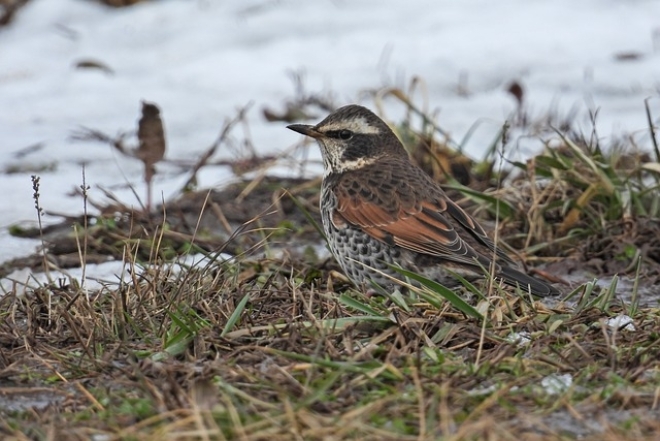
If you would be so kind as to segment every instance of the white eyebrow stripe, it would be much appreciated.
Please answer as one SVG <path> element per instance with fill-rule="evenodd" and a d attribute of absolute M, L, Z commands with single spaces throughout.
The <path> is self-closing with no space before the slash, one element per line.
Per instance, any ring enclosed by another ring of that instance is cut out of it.
<path fill-rule="evenodd" d="M 377 158 L 359 158 L 355 160 L 345 161 L 340 162 L 340 166 L 342 171 L 354 170 L 359 169 L 372 164 L 376 162 Z"/>
<path fill-rule="evenodd" d="M 379 135 L 381 132 L 379 128 L 374 126 L 370 125 L 365 118 L 361 117 L 357 117 L 350 121 L 346 121 L 336 122 L 323 126 L 322 129 L 325 132 L 331 131 L 348 130 L 358 134 L 372 134 Z"/>

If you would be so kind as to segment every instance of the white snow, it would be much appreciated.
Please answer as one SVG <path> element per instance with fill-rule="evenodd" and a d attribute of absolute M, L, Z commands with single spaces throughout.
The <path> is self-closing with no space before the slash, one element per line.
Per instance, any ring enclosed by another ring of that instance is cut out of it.
<path fill-rule="evenodd" d="M 615 330 L 635 331 L 636 327 L 634 326 L 633 319 L 629 316 L 625 314 L 621 314 L 607 319 L 606 324 L 610 329 Z"/>
<path fill-rule="evenodd" d="M 121 283 L 130 283 L 132 279 L 131 270 L 135 274 L 142 274 L 145 268 L 139 265 L 130 265 L 122 261 L 113 260 L 98 264 L 86 264 L 85 269 L 79 268 L 57 271 L 52 270 L 47 274 L 43 272 L 35 273 L 27 269 L 16 270 L 4 278 L 0 279 L 0 297 L 8 292 L 13 292 L 19 295 L 23 294 L 28 288 L 32 289 L 39 286 L 46 286 L 55 287 L 67 285 L 73 280 L 77 280 L 88 292 L 93 293 L 108 287 L 114 288 Z M 167 274 L 171 277 L 177 277 L 182 269 L 194 267 L 202 268 L 211 263 L 209 258 L 200 254 L 180 256 L 176 261 L 159 267 L 163 274 Z M 229 260 L 234 258 L 228 254 L 220 253 L 215 259 Z"/>
<path fill-rule="evenodd" d="M 599 109 L 598 130 L 600 137 L 628 133 L 642 146 L 650 145 L 643 100 L 648 97 L 656 122 L 660 114 L 660 2 L 639 0 L 525 1 L 427 1 L 385 2 L 374 0 L 347 1 L 263 0 L 258 1 L 166 0 L 142 2 L 130 8 L 110 9 L 90 0 L 32 0 L 19 12 L 10 26 L 0 29 L 0 157 L 2 166 L 56 164 L 56 171 L 41 173 L 40 203 L 44 209 L 68 213 L 82 213 L 82 200 L 66 195 L 81 184 L 81 163 L 85 163 L 91 198 L 103 199 L 96 186 L 109 187 L 128 203 L 136 203 L 127 182 L 144 195 L 141 163 L 120 156 L 109 147 L 91 142 L 73 143 L 67 138 L 81 125 L 111 133 L 135 130 L 142 98 L 159 104 L 168 136 L 167 159 L 192 160 L 214 141 L 225 119 L 234 116 L 237 108 L 254 101 L 249 114 L 249 136 L 260 153 L 278 153 L 301 141 L 301 136 L 285 129 L 285 123 L 267 123 L 260 114 L 264 105 L 276 108 L 294 94 L 290 71 L 303 71 L 308 92 L 334 91 L 338 105 L 358 101 L 373 108 L 373 99 L 360 97 L 362 91 L 387 85 L 406 88 L 413 75 L 424 79 L 429 110 L 439 109 L 438 124 L 460 142 L 474 123 L 480 124 L 465 146 L 467 153 L 480 157 L 516 104 L 504 88 L 514 79 L 524 84 L 528 109 L 539 116 L 554 107 L 561 114 L 578 105 L 578 120 L 590 132 L 588 111 Z M 13 223 L 36 220 L 29 173 L 1 174 L 0 261 L 30 252 L 38 242 L 10 238 L 5 227 Z M 184 182 L 175 165 L 159 163 L 155 194 L 170 198 Z M 233 178 L 226 166 L 207 169 L 199 176 L 201 187 L 223 185 Z M 114 75 L 95 69 L 75 69 L 75 62 L 92 59 L 107 65 Z M 386 115 L 395 121 L 405 110 L 399 102 L 386 99 Z M 41 142 L 43 149 L 18 159 L 15 152 Z M 616 60 L 619 53 L 638 53 L 639 59 L 627 61 Z M 424 108 L 424 93 L 417 93 L 417 104 Z M 232 152 L 221 148 L 218 157 L 230 157 Z M 467 97 L 456 92 L 460 84 L 467 89 Z M 310 156 L 320 157 L 314 146 Z"/>
<path fill-rule="evenodd" d="M 573 377 L 569 374 L 551 374 L 543 378 L 542 377 L 540 384 L 546 394 L 551 395 L 557 395 L 565 392 L 572 386 L 573 382 Z"/>
<path fill-rule="evenodd" d="M 513 332 L 506 337 L 506 340 L 514 344 L 518 347 L 523 347 L 528 346 L 531 342 L 532 338 L 530 333 L 526 331 L 520 332 Z"/>

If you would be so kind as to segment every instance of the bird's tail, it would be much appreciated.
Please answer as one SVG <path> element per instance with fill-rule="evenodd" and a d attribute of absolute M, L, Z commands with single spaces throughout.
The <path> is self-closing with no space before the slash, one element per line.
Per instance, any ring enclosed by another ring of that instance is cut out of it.
<path fill-rule="evenodd" d="M 501 278 L 506 283 L 513 286 L 519 286 L 521 290 L 530 292 L 534 295 L 541 297 L 557 295 L 560 293 L 556 288 L 547 283 L 521 272 L 511 267 L 502 266 L 496 277 Z"/>

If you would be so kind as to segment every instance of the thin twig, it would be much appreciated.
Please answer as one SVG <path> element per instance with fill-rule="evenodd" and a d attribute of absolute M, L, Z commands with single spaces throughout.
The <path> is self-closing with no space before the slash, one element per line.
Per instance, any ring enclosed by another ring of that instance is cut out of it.
<path fill-rule="evenodd" d="M 244 119 L 246 113 L 253 103 L 249 103 L 240 109 L 235 117 L 229 120 L 225 121 L 224 125 L 219 135 L 215 141 L 199 159 L 190 172 L 190 176 L 186 181 L 182 188 L 185 189 L 191 186 L 195 180 L 198 171 L 207 164 L 210 158 L 214 155 L 218 148 L 226 139 L 232 128 L 242 120 Z"/>
<path fill-rule="evenodd" d="M 657 162 L 660 162 L 660 148 L 659 148 L 653 123 L 650 109 L 649 104 L 650 97 L 644 100 L 646 113 L 652 144 L 653 144 Z"/>

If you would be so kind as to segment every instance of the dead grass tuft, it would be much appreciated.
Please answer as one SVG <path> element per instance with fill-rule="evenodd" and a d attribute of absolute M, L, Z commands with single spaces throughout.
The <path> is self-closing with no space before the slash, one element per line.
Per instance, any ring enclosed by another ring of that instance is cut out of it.
<path fill-rule="evenodd" d="M 85 201 L 100 208 L 101 215 L 67 220 L 59 226 L 15 233 L 43 235 L 47 265 L 59 266 L 100 256 L 124 260 L 127 279 L 88 293 L 74 279 L 28 288 L 17 286 L 0 299 L 0 437 L 11 439 L 173 439 L 226 440 L 354 439 L 369 440 L 654 439 L 659 432 L 660 312 L 649 300 L 622 301 L 622 278 L 613 277 L 609 286 L 594 281 L 577 286 L 564 301 L 542 303 L 515 292 L 466 287 L 478 293 L 464 309 L 442 299 L 441 291 L 370 298 L 348 286 L 331 260 L 320 259 L 308 250 L 321 243 L 321 236 L 310 222 L 317 219 L 318 181 L 278 179 L 259 171 L 253 179 L 238 182 L 221 191 L 188 192 L 155 211 L 133 211 L 107 192 L 111 205 L 90 200 L 83 185 Z M 486 222 L 496 220 L 500 238 L 525 249 L 524 261 L 578 265 L 591 271 L 635 274 L 634 293 L 641 283 L 652 289 L 658 261 L 657 173 L 648 157 L 626 149 L 610 153 L 565 131 L 546 141 L 545 152 L 510 169 L 494 167 L 497 148 L 481 162 L 464 157 L 429 114 L 418 109 L 408 94 L 391 89 L 377 97 L 395 96 L 424 122 L 421 130 L 404 121 L 399 131 L 416 160 L 444 182 L 448 190 Z M 223 141 L 234 120 L 228 120 L 217 140 L 192 167 L 190 183 Z M 539 128 L 524 112 L 524 89 L 519 85 L 518 127 Z M 71 237 L 71 220 L 80 226 Z M 315 97 L 299 89 L 300 97 Z M 35 268 L 44 264 L 40 253 Z"/>

